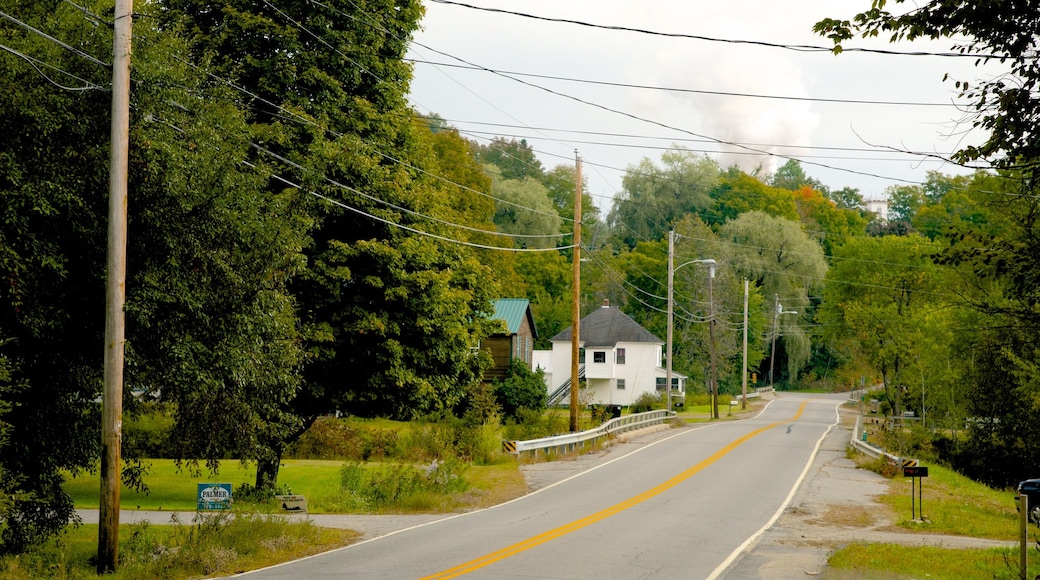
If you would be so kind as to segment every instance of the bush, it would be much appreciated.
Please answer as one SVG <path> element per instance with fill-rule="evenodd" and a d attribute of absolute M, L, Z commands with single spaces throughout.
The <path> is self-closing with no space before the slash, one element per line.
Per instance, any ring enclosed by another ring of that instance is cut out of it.
<path fill-rule="evenodd" d="M 467 465 L 453 457 L 445 460 L 435 460 L 422 467 L 399 464 L 386 464 L 371 466 L 354 463 L 344 465 L 341 471 L 339 495 L 335 502 L 337 507 L 346 511 L 375 511 L 402 506 L 419 496 L 432 494 L 445 495 L 464 492 L 469 488 L 464 476 Z"/>
<path fill-rule="evenodd" d="M 124 449 L 124 455 L 135 457 L 160 459 L 173 457 L 170 451 L 169 436 L 175 421 L 162 404 L 145 404 L 141 412 L 131 416 L 124 422 L 122 430 L 122 445 Z"/>
<path fill-rule="evenodd" d="M 398 432 L 391 429 L 353 425 L 345 419 L 327 416 L 318 418 L 306 432 L 286 452 L 287 457 L 302 459 L 330 459 L 361 460 L 395 458 L 401 456 Z"/>
<path fill-rule="evenodd" d="M 569 416 L 554 412 L 544 412 L 525 409 L 521 409 L 516 419 L 508 419 L 505 424 L 503 438 L 507 440 L 528 440 L 551 436 L 567 432 L 569 428 Z"/>
<path fill-rule="evenodd" d="M 516 419 L 521 408 L 538 411 L 545 409 L 547 404 L 547 389 L 542 369 L 533 372 L 523 360 L 513 360 L 504 380 L 494 382 L 493 386 L 495 397 L 505 417 Z"/>
<path fill-rule="evenodd" d="M 663 400 L 660 394 L 652 392 L 643 392 L 629 407 L 629 412 L 634 414 L 649 411 L 660 408 L 663 408 Z"/>
<path fill-rule="evenodd" d="M 497 421 L 484 423 L 476 422 L 472 417 L 460 419 L 447 414 L 432 419 L 413 423 L 413 427 L 407 433 L 404 445 L 407 449 L 406 459 L 414 461 L 429 461 L 456 458 L 463 461 L 484 464 L 494 463 L 501 456 L 501 443 L 502 433 Z"/>

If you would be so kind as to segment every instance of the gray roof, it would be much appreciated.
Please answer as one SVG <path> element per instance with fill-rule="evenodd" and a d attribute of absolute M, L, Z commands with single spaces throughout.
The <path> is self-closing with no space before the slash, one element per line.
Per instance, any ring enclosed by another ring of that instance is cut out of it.
<path fill-rule="evenodd" d="M 663 342 L 617 308 L 602 306 L 580 320 L 579 325 L 580 338 L 585 342 L 585 348 L 596 347 L 613 347 L 619 342 L 650 343 L 663 344 Z M 571 327 L 563 331 L 551 338 L 551 342 L 563 342 L 571 340 Z"/>

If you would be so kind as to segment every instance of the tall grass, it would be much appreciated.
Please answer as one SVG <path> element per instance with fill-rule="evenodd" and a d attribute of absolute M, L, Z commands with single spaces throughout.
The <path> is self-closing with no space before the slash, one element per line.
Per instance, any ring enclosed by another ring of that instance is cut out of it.
<path fill-rule="evenodd" d="M 346 545 L 356 540 L 357 533 L 345 530 L 324 529 L 307 522 L 289 522 L 283 518 L 244 513 L 200 514 L 193 522 L 176 522 L 172 525 L 154 525 L 147 523 L 120 526 L 119 570 L 108 579 L 170 579 L 195 578 L 216 574 L 229 574 L 262 567 Z M 71 530 L 60 539 L 25 555 L 0 559 L 0 577 L 11 580 L 54 579 L 60 580 L 97 578 L 93 558 L 97 548 L 98 525 L 85 525 Z"/>

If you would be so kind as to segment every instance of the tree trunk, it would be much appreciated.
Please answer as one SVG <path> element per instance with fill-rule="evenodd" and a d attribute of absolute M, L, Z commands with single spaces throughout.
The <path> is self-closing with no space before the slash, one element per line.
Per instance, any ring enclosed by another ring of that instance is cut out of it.
<path fill-rule="evenodd" d="M 277 485 L 277 479 L 280 467 L 281 451 L 280 449 L 271 454 L 273 456 L 258 460 L 255 487 L 258 490 L 267 490 L 273 493 L 276 489 Z"/>

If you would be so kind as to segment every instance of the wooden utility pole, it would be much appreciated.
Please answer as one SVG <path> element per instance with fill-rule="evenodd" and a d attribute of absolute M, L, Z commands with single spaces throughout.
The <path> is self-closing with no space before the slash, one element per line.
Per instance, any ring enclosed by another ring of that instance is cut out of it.
<path fill-rule="evenodd" d="M 747 369 L 748 363 L 747 359 L 748 335 L 748 312 L 749 290 L 749 281 L 746 277 L 744 280 L 744 300 L 743 323 L 743 341 L 742 364 L 742 398 L 741 409 L 746 411 L 747 405 Z"/>
<path fill-rule="evenodd" d="M 114 19 L 112 103 L 110 166 L 110 193 L 107 256 L 105 345 L 100 502 L 97 573 L 116 572 L 118 565 L 118 545 L 122 400 L 125 326 L 124 315 L 126 267 L 130 66 L 132 23 L 132 0 L 116 0 Z"/>
<path fill-rule="evenodd" d="M 715 319 L 713 299 L 713 282 L 715 266 L 713 262 L 709 267 L 708 293 L 709 307 L 709 329 L 710 351 L 710 377 L 711 385 L 712 415 L 713 419 L 719 419 L 719 397 L 717 377 L 715 340 Z"/>
<path fill-rule="evenodd" d="M 580 263 L 581 229 L 582 186 L 581 157 L 575 152 L 576 164 L 573 241 L 572 312 L 571 369 L 570 407 L 570 431 L 576 433 L 579 429 L 578 412 L 580 328 Z"/>
<path fill-rule="evenodd" d="M 675 232 L 673 229 L 669 231 L 668 246 L 668 276 L 667 280 L 668 290 L 667 299 L 666 364 L 666 374 L 665 397 L 667 402 L 666 407 L 667 411 L 672 411 L 671 395 L 671 391 L 673 372 L 672 367 L 673 345 L 673 321 L 674 309 L 673 305 L 674 299 L 673 293 L 674 281 L 674 246 Z"/>

